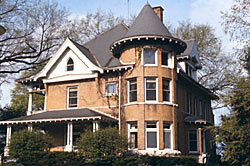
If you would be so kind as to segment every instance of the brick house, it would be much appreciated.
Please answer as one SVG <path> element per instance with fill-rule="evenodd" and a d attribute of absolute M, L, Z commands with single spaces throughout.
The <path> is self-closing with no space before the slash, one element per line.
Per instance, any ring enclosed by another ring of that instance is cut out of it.
<path fill-rule="evenodd" d="M 131 144 L 130 149 L 142 154 L 169 155 L 192 155 L 201 159 L 209 153 L 212 146 L 210 142 L 211 138 L 209 131 L 204 131 L 204 127 L 215 124 L 211 106 L 211 100 L 218 98 L 207 89 L 197 82 L 197 71 L 202 67 L 198 55 L 195 40 L 183 41 L 172 36 L 162 21 L 163 10 L 160 6 L 153 8 L 147 3 L 137 17 L 133 25 L 129 27 L 123 24 L 118 25 L 86 43 L 81 45 L 67 38 L 44 68 L 32 76 L 18 79 L 17 81 L 23 84 L 29 85 L 29 102 L 27 116 L 21 117 L 0 122 L 0 124 L 7 125 L 6 153 L 8 149 L 8 145 L 12 130 L 18 125 L 27 125 L 28 129 L 40 128 L 49 133 L 54 138 L 54 146 L 52 150 L 69 151 L 74 150 L 74 143 L 81 133 L 88 129 L 95 131 L 100 128 L 112 125 L 117 125 L 121 134 L 127 137 Z M 45 99 L 43 111 L 32 110 L 32 93 L 42 93 Z"/>

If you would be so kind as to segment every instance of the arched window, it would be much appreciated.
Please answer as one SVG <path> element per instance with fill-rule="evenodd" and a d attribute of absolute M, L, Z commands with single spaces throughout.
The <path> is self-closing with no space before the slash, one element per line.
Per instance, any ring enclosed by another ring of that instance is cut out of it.
<path fill-rule="evenodd" d="M 72 59 L 73 58 L 70 58 L 67 63 L 67 71 L 73 71 L 74 69 L 74 63 Z"/>

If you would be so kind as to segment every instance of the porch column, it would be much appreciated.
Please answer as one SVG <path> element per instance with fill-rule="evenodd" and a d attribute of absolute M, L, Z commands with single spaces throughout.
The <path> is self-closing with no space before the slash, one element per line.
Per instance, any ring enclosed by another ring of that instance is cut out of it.
<path fill-rule="evenodd" d="M 65 148 L 65 151 L 72 151 L 73 149 L 73 126 L 72 122 L 69 122 L 67 125 L 67 144 Z"/>
<path fill-rule="evenodd" d="M 95 131 L 99 130 L 99 125 L 100 127 L 99 121 L 93 121 L 93 132 L 97 132 Z"/>
<path fill-rule="evenodd" d="M 198 140 L 199 150 L 199 154 L 202 155 L 202 129 L 200 128 L 198 128 Z"/>
<path fill-rule="evenodd" d="M 32 132 L 33 128 L 33 125 L 32 124 L 28 124 L 28 131 Z"/>
<path fill-rule="evenodd" d="M 29 88 L 29 94 L 28 107 L 27 113 L 28 117 L 30 115 L 32 115 L 32 88 Z"/>
<path fill-rule="evenodd" d="M 8 156 L 9 151 L 9 147 L 8 146 L 10 142 L 11 136 L 11 129 L 12 131 L 11 125 L 7 125 L 6 141 L 6 145 L 4 151 L 4 156 Z"/>

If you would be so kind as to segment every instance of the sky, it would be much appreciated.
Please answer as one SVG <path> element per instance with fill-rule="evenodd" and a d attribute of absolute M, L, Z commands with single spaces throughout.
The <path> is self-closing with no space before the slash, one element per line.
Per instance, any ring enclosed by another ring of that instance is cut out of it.
<path fill-rule="evenodd" d="M 195 24 L 207 24 L 213 27 L 215 33 L 222 41 L 222 49 L 227 53 L 232 52 L 232 48 L 234 45 L 234 43 L 229 41 L 229 37 L 223 33 L 223 28 L 221 24 L 222 21 L 221 16 L 221 11 L 227 11 L 233 3 L 233 0 L 51 0 L 56 2 L 60 5 L 65 7 L 71 12 L 71 17 L 80 16 L 78 17 L 84 16 L 88 13 L 93 13 L 99 10 L 106 12 L 113 12 L 115 16 L 121 16 L 127 19 L 128 15 L 128 5 L 130 15 L 138 15 L 143 6 L 148 2 L 152 7 L 159 6 L 163 7 L 164 11 L 163 15 L 164 23 L 170 24 L 174 27 L 176 27 L 180 21 L 184 21 L 189 20 Z M 6 84 L 0 87 L 2 92 L 2 96 L 0 100 L 0 106 L 5 106 L 6 104 L 10 104 L 10 95 L 11 91 L 14 87 L 14 81 L 12 80 L 10 84 Z M 219 124 L 219 119 L 218 117 L 222 114 L 228 113 L 227 109 L 220 110 L 214 111 L 215 117 L 215 124 Z"/>

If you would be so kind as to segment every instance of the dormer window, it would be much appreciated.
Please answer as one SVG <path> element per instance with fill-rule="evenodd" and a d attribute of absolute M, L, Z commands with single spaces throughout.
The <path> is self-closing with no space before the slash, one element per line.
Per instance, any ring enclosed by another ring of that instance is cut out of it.
<path fill-rule="evenodd" d="M 144 65 L 156 65 L 157 60 L 156 59 L 157 55 L 156 57 L 156 50 L 154 49 L 148 48 L 144 48 L 143 52 L 144 60 Z"/>
<path fill-rule="evenodd" d="M 74 63 L 72 59 L 73 58 L 70 58 L 67 63 L 67 71 L 73 71 L 74 69 Z"/>

